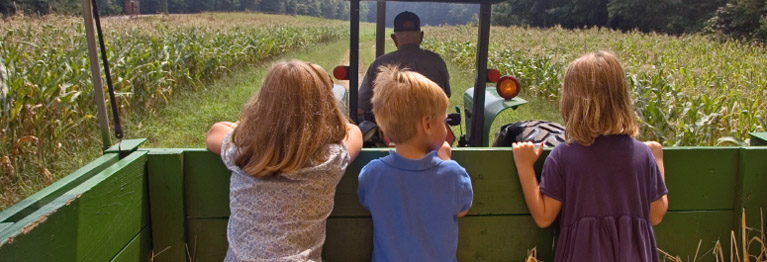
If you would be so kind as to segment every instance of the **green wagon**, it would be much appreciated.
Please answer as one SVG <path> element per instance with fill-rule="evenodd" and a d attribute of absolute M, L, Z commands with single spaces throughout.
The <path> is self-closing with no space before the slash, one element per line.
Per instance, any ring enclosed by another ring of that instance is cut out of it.
<path fill-rule="evenodd" d="M 0 213 L 0 261 L 221 261 L 227 249 L 226 225 L 229 214 L 228 202 L 229 172 L 218 157 L 204 149 L 141 148 L 142 140 L 127 140 L 104 151 L 104 155 L 50 186 Z M 725 254 L 729 254 L 731 237 L 742 239 L 743 220 L 748 227 L 760 229 L 762 224 L 761 209 L 767 207 L 767 133 L 754 133 L 751 139 L 751 146 L 731 147 L 676 147 L 664 149 L 667 183 L 670 194 L 669 210 L 661 224 L 655 227 L 658 247 L 671 254 L 682 256 L 699 256 L 720 240 Z M 493 121 L 486 116 L 466 120 L 472 127 L 468 143 L 474 147 L 454 149 L 453 156 L 471 175 L 475 197 L 470 213 L 459 221 L 458 261 L 522 261 L 527 255 L 527 250 L 536 248 L 539 260 L 552 261 L 557 226 L 539 230 L 525 205 L 510 148 L 487 148 L 477 147 L 487 143 L 487 121 Z M 365 149 L 348 169 L 338 186 L 334 209 L 327 223 L 327 235 L 322 257 L 327 261 L 369 261 L 372 251 L 372 220 L 357 198 L 357 175 L 366 162 L 385 155 L 387 149 Z M 453 1 L 481 5 L 477 76 L 485 74 L 490 6 L 494 1 Z M 466 94 L 472 112 L 486 111 L 485 80 L 478 76 L 472 94 Z M 352 50 L 356 49 L 359 1 L 352 0 Z M 352 85 L 356 87 L 356 72 L 350 72 Z M 545 158 L 541 158 L 535 167 L 539 172 Z M 357 61 L 357 53 L 353 50 L 350 61 Z M 353 105 L 357 94 L 352 92 L 349 99 Z M 714 260 L 710 254 L 705 260 Z"/>

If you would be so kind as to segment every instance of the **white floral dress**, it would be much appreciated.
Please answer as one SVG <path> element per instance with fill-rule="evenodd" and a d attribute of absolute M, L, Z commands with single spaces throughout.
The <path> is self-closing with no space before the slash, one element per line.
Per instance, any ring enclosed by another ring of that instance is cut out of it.
<path fill-rule="evenodd" d="M 232 171 L 230 183 L 230 214 L 227 229 L 228 248 L 225 261 L 320 261 L 322 248 L 326 232 L 326 221 L 333 208 L 336 187 L 348 164 L 350 158 L 346 147 L 342 144 L 329 144 L 321 153 L 325 154 L 327 161 L 287 174 L 283 173 L 259 179 L 249 175 L 233 164 L 238 152 L 231 142 L 231 131 L 223 141 L 221 158 L 227 167 Z"/>

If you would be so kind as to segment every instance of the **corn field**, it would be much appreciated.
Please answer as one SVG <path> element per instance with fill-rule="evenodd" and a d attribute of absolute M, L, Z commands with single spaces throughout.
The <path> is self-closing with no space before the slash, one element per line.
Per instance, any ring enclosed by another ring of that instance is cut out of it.
<path fill-rule="evenodd" d="M 96 157 L 101 147 L 96 125 L 93 89 L 82 17 L 49 16 L 40 18 L 15 17 L 2 21 L 0 28 L 0 184 L 0 210 L 5 207 L 38 190 Z M 343 22 L 297 17 L 250 14 L 204 14 L 196 15 L 155 16 L 139 19 L 105 18 L 102 22 L 112 77 L 121 113 L 151 113 L 173 97 L 173 93 L 193 91 L 204 87 L 205 83 L 224 75 L 232 69 L 258 63 L 292 50 L 308 48 L 314 44 L 344 37 L 347 33 Z M 85 154 L 91 157 L 73 157 L 78 154 Z"/>
<path fill-rule="evenodd" d="M 488 65 L 506 74 L 511 74 L 518 78 L 523 87 L 521 96 L 534 96 L 543 97 L 553 102 L 558 101 L 562 77 L 568 64 L 583 54 L 598 50 L 607 50 L 616 54 L 623 64 L 627 80 L 632 91 L 638 115 L 642 125 L 640 139 L 661 141 L 665 146 L 737 145 L 747 144 L 748 133 L 767 131 L 767 47 L 761 45 L 734 41 L 721 42 L 698 35 L 672 36 L 634 32 L 623 32 L 598 28 L 570 30 L 560 28 L 536 29 L 517 27 L 495 27 L 491 29 Z M 432 50 L 468 69 L 474 68 L 476 47 L 476 27 L 463 26 L 459 27 L 427 27 L 424 48 Z"/>

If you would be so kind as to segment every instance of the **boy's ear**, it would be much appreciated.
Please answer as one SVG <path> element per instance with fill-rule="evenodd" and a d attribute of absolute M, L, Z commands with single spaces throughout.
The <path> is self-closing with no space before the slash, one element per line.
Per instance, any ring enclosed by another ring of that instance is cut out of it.
<path fill-rule="evenodd" d="M 429 115 L 422 117 L 420 121 L 420 125 L 426 135 L 431 135 L 432 131 L 432 125 L 431 116 L 427 116 Z"/>

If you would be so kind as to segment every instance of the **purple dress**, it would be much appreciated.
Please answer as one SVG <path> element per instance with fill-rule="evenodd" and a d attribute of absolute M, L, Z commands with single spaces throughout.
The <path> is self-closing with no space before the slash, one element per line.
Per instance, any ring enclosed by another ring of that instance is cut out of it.
<path fill-rule="evenodd" d="M 554 148 L 545 161 L 540 186 L 542 193 L 560 201 L 562 205 L 559 217 L 560 231 L 554 261 L 659 261 L 653 228 L 649 221 L 650 203 L 660 198 L 668 192 L 651 151 L 645 144 L 625 135 L 599 136 L 593 144 L 587 147 L 576 143 L 561 144 Z"/>

